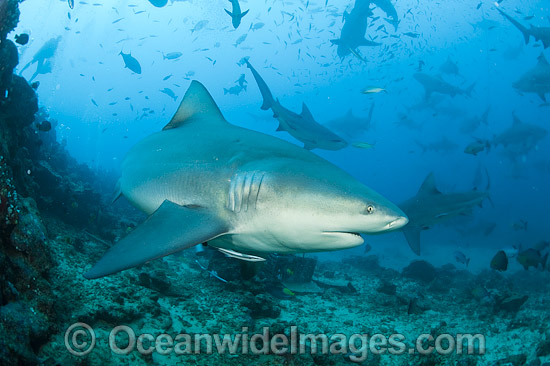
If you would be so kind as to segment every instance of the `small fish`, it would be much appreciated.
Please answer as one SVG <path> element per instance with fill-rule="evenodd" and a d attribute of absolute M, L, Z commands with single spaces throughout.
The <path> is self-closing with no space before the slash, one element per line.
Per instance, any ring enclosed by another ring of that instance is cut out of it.
<path fill-rule="evenodd" d="M 464 153 L 470 154 L 475 156 L 479 153 L 486 150 L 489 151 L 490 147 L 490 141 L 487 140 L 477 139 L 471 143 L 465 148 Z"/>
<path fill-rule="evenodd" d="M 490 267 L 498 271 L 506 271 L 508 266 L 508 258 L 506 254 L 503 250 L 499 250 L 493 258 L 490 263 Z"/>
<path fill-rule="evenodd" d="M 49 121 L 45 120 L 39 123 L 36 123 L 36 127 L 39 131 L 46 132 L 50 131 L 52 127 L 51 123 Z"/>
<path fill-rule="evenodd" d="M 91 101 L 97 108 L 98 106 L 98 105 L 96 101 L 92 98 Z"/>
<path fill-rule="evenodd" d="M 421 35 L 418 33 L 410 32 L 407 32 L 403 33 L 403 35 L 413 38 L 417 38 Z"/>
<path fill-rule="evenodd" d="M 388 92 L 384 89 L 379 87 L 370 87 L 365 89 L 360 93 L 365 94 L 374 94 L 379 93 L 383 91 L 387 93 Z"/>
<path fill-rule="evenodd" d="M 295 293 L 293 292 L 289 289 L 285 287 L 283 290 L 283 293 L 289 296 L 295 296 Z"/>
<path fill-rule="evenodd" d="M 369 149 L 374 148 L 375 144 L 374 143 L 360 142 L 353 142 L 350 144 L 354 147 L 364 149 Z"/>
<path fill-rule="evenodd" d="M 174 99 L 174 101 L 177 100 L 177 96 L 175 95 L 174 91 L 169 88 L 165 88 L 159 91 L 165 94 Z"/>
<path fill-rule="evenodd" d="M 207 20 L 202 20 L 198 22 L 197 22 L 193 28 L 191 30 L 192 34 L 193 33 L 202 29 L 207 25 L 209 21 Z"/>
<path fill-rule="evenodd" d="M 481 2 L 477 5 L 476 10 L 479 10 L 482 5 L 482 2 Z"/>
<path fill-rule="evenodd" d="M 528 222 L 524 220 L 520 220 L 515 222 L 514 222 L 512 226 L 515 231 L 520 231 L 522 230 L 527 231 Z"/>
<path fill-rule="evenodd" d="M 39 88 L 40 82 L 38 81 L 36 81 L 31 84 L 30 85 L 32 89 L 37 90 L 38 86 Z"/>
<path fill-rule="evenodd" d="M 68 0 L 68 4 L 70 9 L 74 9 L 74 0 Z"/>
<path fill-rule="evenodd" d="M 114 24 L 115 24 L 119 22 L 125 18 L 120 18 L 115 20 L 111 23 Z"/>
<path fill-rule="evenodd" d="M 370 244 L 366 243 L 364 249 L 364 254 L 368 253 L 372 250 L 372 246 Z"/>
<path fill-rule="evenodd" d="M 15 42 L 21 45 L 25 45 L 28 43 L 29 39 L 29 35 L 27 33 L 23 33 L 19 35 L 16 35 L 15 38 Z"/>
<path fill-rule="evenodd" d="M 167 54 L 163 54 L 163 59 L 165 59 L 172 60 L 177 59 L 183 55 L 181 52 L 171 52 Z"/>
<path fill-rule="evenodd" d="M 169 79 L 169 78 L 173 76 L 172 74 L 168 75 L 163 78 L 163 81 L 165 81 Z"/>
<path fill-rule="evenodd" d="M 132 56 L 131 53 L 126 54 L 121 51 L 120 54 L 122 57 L 124 61 L 125 65 L 125 67 L 138 74 L 141 74 L 141 68 L 140 64 L 137 59 Z"/>
<path fill-rule="evenodd" d="M 454 253 L 455 259 L 457 262 L 463 264 L 467 267 L 468 267 L 470 260 L 463 252 L 459 251 L 455 251 Z"/>

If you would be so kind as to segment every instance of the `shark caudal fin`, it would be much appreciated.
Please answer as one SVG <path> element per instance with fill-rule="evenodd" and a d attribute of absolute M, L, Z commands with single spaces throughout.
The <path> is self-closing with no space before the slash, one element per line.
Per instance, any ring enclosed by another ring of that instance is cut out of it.
<path fill-rule="evenodd" d="M 530 33 L 528 29 L 517 21 L 501 10 L 497 7 L 496 9 L 518 29 L 520 30 L 523 35 L 526 45 L 529 41 Z"/>
<path fill-rule="evenodd" d="M 248 60 L 245 60 L 248 68 L 250 69 L 256 81 L 263 99 L 263 102 L 261 108 L 263 110 L 267 110 L 271 108 L 274 102 L 273 96 L 269 88 L 265 82 L 255 69 L 251 65 Z"/>
<path fill-rule="evenodd" d="M 140 265 L 149 261 L 174 253 L 210 240 L 227 232 L 226 224 L 206 209 L 201 207 L 191 207 L 181 206 L 169 201 L 164 201 L 162 205 L 147 219 L 128 235 L 113 246 L 89 271 L 84 274 L 84 278 L 91 279 L 98 278 Z"/>

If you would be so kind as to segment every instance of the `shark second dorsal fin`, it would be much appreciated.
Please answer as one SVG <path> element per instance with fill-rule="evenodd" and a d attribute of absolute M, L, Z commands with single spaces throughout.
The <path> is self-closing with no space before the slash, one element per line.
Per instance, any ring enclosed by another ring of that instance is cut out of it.
<path fill-rule="evenodd" d="M 300 115 L 305 119 L 307 119 L 314 120 L 314 119 L 310 111 L 304 102 L 302 105 L 302 111 Z"/>
<path fill-rule="evenodd" d="M 203 84 L 193 79 L 177 111 L 171 120 L 162 130 L 166 130 L 180 127 L 184 124 L 191 122 L 225 123 L 226 122 L 221 112 L 212 97 Z"/>
<path fill-rule="evenodd" d="M 431 172 L 427 176 L 419 189 L 417 196 L 418 195 L 428 195 L 441 194 L 441 193 L 436 187 L 435 181 L 435 177 L 433 172 Z"/>

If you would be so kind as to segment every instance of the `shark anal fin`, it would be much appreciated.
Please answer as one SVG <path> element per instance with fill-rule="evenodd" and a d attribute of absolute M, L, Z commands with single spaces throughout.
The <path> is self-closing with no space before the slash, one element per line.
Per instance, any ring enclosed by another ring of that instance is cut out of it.
<path fill-rule="evenodd" d="M 420 228 L 413 226 L 405 226 L 402 230 L 411 250 L 417 255 L 420 255 Z"/>
<path fill-rule="evenodd" d="M 228 230 L 226 223 L 219 219 L 203 207 L 195 207 L 191 208 L 178 205 L 170 201 L 165 200 L 159 208 L 141 224 L 128 235 L 117 243 L 96 263 L 94 267 L 84 274 L 85 278 L 92 279 L 101 277 L 140 265 L 151 260 L 162 257 L 210 240 L 227 232 Z"/>

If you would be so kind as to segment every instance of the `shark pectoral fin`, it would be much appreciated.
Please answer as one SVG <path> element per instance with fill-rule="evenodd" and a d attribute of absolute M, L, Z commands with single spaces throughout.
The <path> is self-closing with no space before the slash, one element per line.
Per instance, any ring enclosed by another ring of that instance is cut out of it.
<path fill-rule="evenodd" d="M 224 9 L 227 14 L 231 17 L 233 18 L 233 14 L 229 11 L 226 9 Z"/>
<path fill-rule="evenodd" d="M 546 102 L 546 98 L 544 93 L 540 92 L 542 93 L 538 93 L 539 97 L 545 102 Z"/>
<path fill-rule="evenodd" d="M 249 11 L 250 10 L 245 10 L 247 11 L 242 12 L 240 18 L 243 18 Z"/>
<path fill-rule="evenodd" d="M 402 230 L 411 250 L 417 255 L 420 255 L 420 230 L 418 227 L 412 226 L 405 226 Z"/>
<path fill-rule="evenodd" d="M 111 205 L 112 204 L 119 199 L 118 198 L 122 195 L 121 187 L 121 184 L 120 179 L 116 182 L 115 192 L 111 201 Z"/>
<path fill-rule="evenodd" d="M 227 232 L 227 224 L 205 209 L 201 208 L 180 206 L 172 202 L 165 200 L 161 206 L 148 218 L 128 235 L 113 246 L 83 277 L 93 279 L 109 275 L 182 250 L 208 241 Z"/>

